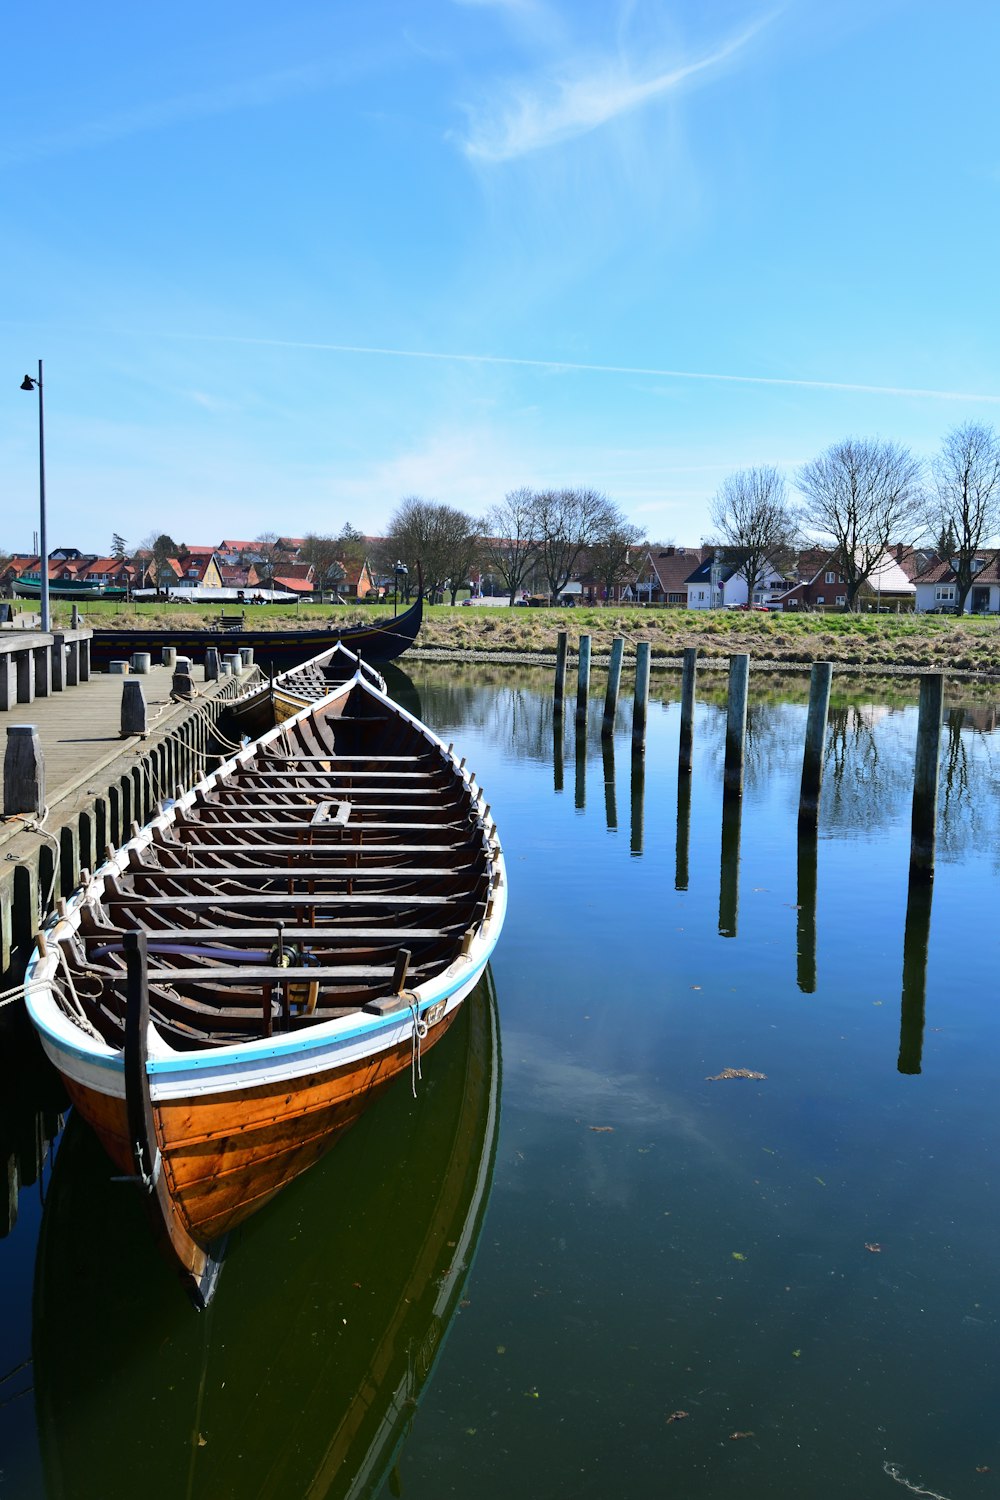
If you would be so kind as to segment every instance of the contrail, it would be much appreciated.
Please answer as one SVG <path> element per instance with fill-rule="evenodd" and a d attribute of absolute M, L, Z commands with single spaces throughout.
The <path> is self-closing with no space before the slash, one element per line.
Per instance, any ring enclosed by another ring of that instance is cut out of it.
<path fill-rule="evenodd" d="M 426 351 L 375 346 L 360 346 L 329 343 L 223 335 L 167 334 L 166 337 L 211 342 L 443 362 L 507 366 L 553 371 L 638 376 L 683 380 L 833 391 L 895 397 L 1000 404 L 1000 395 L 834 381 L 683 370 L 667 368 L 615 365 L 480 354 Z"/>

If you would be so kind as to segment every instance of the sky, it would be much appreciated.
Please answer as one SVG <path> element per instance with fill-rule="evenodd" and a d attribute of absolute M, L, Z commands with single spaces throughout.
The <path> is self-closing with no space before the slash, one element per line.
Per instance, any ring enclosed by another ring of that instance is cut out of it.
<path fill-rule="evenodd" d="M 750 0 L 303 0 L 84 6 L 42 1 L 7 9 L 0 72 L 0 336 L 8 393 L 0 402 L 0 549 L 29 550 L 38 514 L 38 399 L 17 389 L 43 359 L 49 545 L 106 551 L 115 531 L 133 545 L 156 530 L 188 543 L 356 528 L 379 535 L 403 496 L 447 501 L 479 516 L 514 487 L 596 486 L 653 540 L 695 544 L 709 529 L 708 504 L 728 472 L 773 463 L 788 473 L 846 435 L 889 437 L 930 458 L 949 429 L 969 419 L 1000 425 L 1000 117 L 995 107 L 1000 8 L 991 0 Z"/>

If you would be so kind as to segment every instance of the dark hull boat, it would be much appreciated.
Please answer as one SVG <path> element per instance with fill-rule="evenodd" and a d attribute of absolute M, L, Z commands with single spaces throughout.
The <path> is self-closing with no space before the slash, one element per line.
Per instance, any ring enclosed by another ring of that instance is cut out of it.
<path fill-rule="evenodd" d="M 483 973 L 504 921 L 507 879 L 496 826 L 474 776 L 432 732 L 358 675 L 352 681 L 262 737 L 163 812 L 92 875 L 43 929 L 27 970 L 29 1014 L 74 1103 L 121 1170 L 139 1180 L 159 1235 L 176 1260 L 196 1303 L 205 1304 L 214 1288 L 219 1242 L 290 1180 L 311 1166 L 399 1073 L 419 1072 L 420 1056 L 442 1036 Z"/>
<path fill-rule="evenodd" d="M 212 646 L 234 652 L 245 646 L 253 649 L 255 662 L 265 671 L 281 670 L 298 665 L 340 643 L 367 662 L 379 664 L 395 660 L 415 642 L 422 623 L 423 599 L 421 594 L 412 606 L 397 617 L 343 629 L 269 630 L 248 628 L 230 629 L 134 629 L 94 630 L 91 646 L 91 665 L 104 669 L 113 660 L 126 659 L 136 652 L 151 652 L 154 661 L 160 661 L 163 646 L 172 646 L 198 664 L 203 662 L 206 649 Z"/>
<path fill-rule="evenodd" d="M 391 1090 L 314 1173 L 301 1180 L 248 1226 L 206 1319 L 185 1318 L 175 1285 L 160 1275 L 142 1214 L 80 1119 L 71 1119 L 58 1153 L 43 1215 L 36 1262 L 33 1343 L 36 1419 L 47 1493 L 65 1500 L 170 1500 L 252 1496 L 262 1500 L 365 1500 L 382 1493 L 389 1470 L 405 1460 L 405 1438 L 450 1328 L 457 1317 L 488 1205 L 498 1135 L 501 1071 L 496 1004 L 489 970 L 430 1059 L 415 1100 L 407 1087 Z"/>

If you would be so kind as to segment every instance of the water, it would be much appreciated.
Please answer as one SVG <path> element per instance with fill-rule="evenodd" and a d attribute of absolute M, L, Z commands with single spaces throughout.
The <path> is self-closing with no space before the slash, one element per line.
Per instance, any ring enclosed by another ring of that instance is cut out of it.
<path fill-rule="evenodd" d="M 207 1320 L 188 1312 L 151 1249 L 127 1189 L 113 1186 L 85 1131 L 66 1129 L 41 1213 L 37 1190 L 21 1194 L 18 1225 L 0 1247 L 4 1371 L 33 1358 L 0 1386 L 0 1495 L 346 1495 L 583 1497 L 651 1493 L 687 1499 L 889 1496 L 895 1476 L 954 1500 L 987 1493 L 1000 1471 L 996 1412 L 997 1079 L 1000 1033 L 994 1014 L 1000 743 L 990 696 L 950 704 L 945 727 L 939 860 L 932 900 L 906 901 L 916 695 L 900 684 L 835 688 L 819 840 L 799 844 L 795 824 L 806 698 L 800 684 L 752 682 L 749 755 L 741 815 L 722 817 L 723 684 L 702 683 L 689 805 L 677 794 L 677 679 L 654 679 L 645 764 L 632 760 L 626 704 L 612 754 L 601 748 L 597 695 L 586 739 L 553 730 L 548 673 L 412 667 L 414 707 L 467 757 L 495 810 L 508 861 L 512 904 L 492 969 L 501 1040 L 493 1040 L 488 992 L 428 1059 L 418 1101 L 402 1082 L 330 1156 L 241 1231 Z M 767 1075 L 708 1081 L 729 1068 Z"/>

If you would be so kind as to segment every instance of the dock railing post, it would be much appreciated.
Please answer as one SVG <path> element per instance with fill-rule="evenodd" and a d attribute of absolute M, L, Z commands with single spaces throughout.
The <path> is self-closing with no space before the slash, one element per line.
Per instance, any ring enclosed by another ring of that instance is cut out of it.
<path fill-rule="evenodd" d="M 930 673 L 921 677 L 911 825 L 910 879 L 933 880 L 935 858 L 940 748 L 944 687 L 944 674 Z"/>
<path fill-rule="evenodd" d="M 557 718 L 563 714 L 564 706 L 566 664 L 568 647 L 568 631 L 562 630 L 558 632 L 554 689 L 554 711 Z"/>
<path fill-rule="evenodd" d="M 602 726 L 602 737 L 606 738 L 613 735 L 620 687 L 621 672 L 624 649 L 624 639 L 616 636 L 612 644 Z"/>
<path fill-rule="evenodd" d="M 681 774 L 691 773 L 693 748 L 693 727 L 697 664 L 697 647 L 684 649 L 682 672 L 679 749 L 678 769 Z"/>
<path fill-rule="evenodd" d="M 832 675 L 832 663 L 818 662 L 811 667 L 809 704 L 808 708 L 801 782 L 798 821 L 800 826 L 815 826 L 818 820 L 819 805 L 824 765 L 824 755 Z"/>
<path fill-rule="evenodd" d="M 579 641 L 576 716 L 576 723 L 586 725 L 588 714 L 591 650 L 591 635 L 581 635 Z"/>
<path fill-rule="evenodd" d="M 744 758 L 747 721 L 747 705 L 750 655 L 739 653 L 731 657 L 730 663 L 724 775 L 724 791 L 727 796 L 741 796 L 743 788 Z"/>
<path fill-rule="evenodd" d="M 648 706 L 650 667 L 650 642 L 642 641 L 637 644 L 636 658 L 632 737 L 632 752 L 643 752 L 645 748 Z"/>
<path fill-rule="evenodd" d="M 36 725 L 8 725 L 3 774 L 3 811 L 5 817 L 28 813 L 38 817 L 45 807 L 45 788 L 44 757 Z"/>

